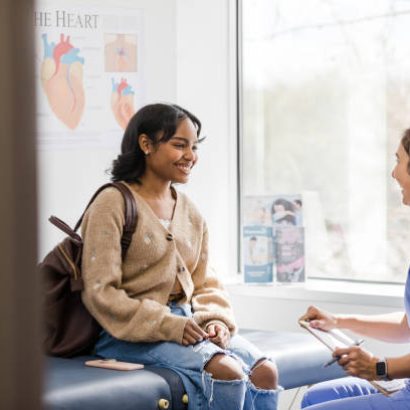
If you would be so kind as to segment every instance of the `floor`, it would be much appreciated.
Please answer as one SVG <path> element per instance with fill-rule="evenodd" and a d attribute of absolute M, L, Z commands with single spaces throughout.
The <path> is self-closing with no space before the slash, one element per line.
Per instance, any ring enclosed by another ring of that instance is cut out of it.
<path fill-rule="evenodd" d="M 279 401 L 278 410 L 299 410 L 300 408 L 300 403 L 305 390 L 308 388 L 306 387 L 300 387 L 302 388 L 288 390 L 281 392 L 279 397 Z"/>

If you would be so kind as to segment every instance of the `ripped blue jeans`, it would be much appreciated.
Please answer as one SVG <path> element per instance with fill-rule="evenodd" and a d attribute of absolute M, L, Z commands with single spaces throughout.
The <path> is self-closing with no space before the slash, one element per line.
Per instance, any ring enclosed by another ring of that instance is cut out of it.
<path fill-rule="evenodd" d="M 182 380 L 189 399 L 188 410 L 277 410 L 278 392 L 282 389 L 272 390 L 257 389 L 248 378 L 254 365 L 266 357 L 252 344 L 238 335 L 232 336 L 229 348 L 225 350 L 209 341 L 205 341 L 192 346 L 185 346 L 172 342 L 138 343 L 125 342 L 114 338 L 103 330 L 95 347 L 96 354 L 104 358 L 113 358 L 123 361 L 142 363 L 146 365 L 169 368 L 179 374 Z M 241 380 L 223 381 L 214 379 L 203 369 L 213 356 L 222 353 L 234 357 L 242 366 L 245 378 Z M 190 317 L 192 314 L 190 305 L 177 305 L 173 302 L 170 306 L 172 314 Z"/>

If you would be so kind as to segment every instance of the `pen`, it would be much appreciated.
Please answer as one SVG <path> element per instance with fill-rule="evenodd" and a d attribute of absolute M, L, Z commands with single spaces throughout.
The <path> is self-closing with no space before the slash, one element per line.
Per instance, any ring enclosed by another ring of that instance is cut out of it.
<path fill-rule="evenodd" d="M 341 358 L 340 356 L 336 356 L 329 361 L 324 364 L 323 367 L 327 367 L 335 363 Z M 360 340 L 355 342 L 352 346 L 359 346 L 363 344 L 364 343 L 364 339 L 362 339 Z"/>

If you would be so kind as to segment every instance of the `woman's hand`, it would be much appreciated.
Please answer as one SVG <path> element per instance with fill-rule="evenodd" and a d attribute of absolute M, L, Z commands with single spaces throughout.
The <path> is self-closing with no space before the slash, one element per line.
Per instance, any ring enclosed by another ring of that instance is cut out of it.
<path fill-rule="evenodd" d="M 208 333 L 209 339 L 212 342 L 220 347 L 224 349 L 228 347 L 230 339 L 230 334 L 229 330 L 226 326 L 218 324 L 211 324 L 206 327 Z"/>
<path fill-rule="evenodd" d="M 186 323 L 184 330 L 182 342 L 183 345 L 193 345 L 197 343 L 202 341 L 208 337 L 207 333 L 192 319 L 189 319 Z"/>
<path fill-rule="evenodd" d="M 305 314 L 301 316 L 299 320 L 308 321 L 311 327 L 327 331 L 337 327 L 337 320 L 336 316 L 328 312 L 324 311 L 320 309 L 315 306 L 309 306 Z"/>
<path fill-rule="evenodd" d="M 337 348 L 333 353 L 333 357 L 339 357 L 338 363 L 344 368 L 349 375 L 362 378 L 371 381 L 377 379 L 376 370 L 376 362 L 379 360 L 369 352 L 365 350 L 358 346 L 353 346 L 346 348 Z"/>

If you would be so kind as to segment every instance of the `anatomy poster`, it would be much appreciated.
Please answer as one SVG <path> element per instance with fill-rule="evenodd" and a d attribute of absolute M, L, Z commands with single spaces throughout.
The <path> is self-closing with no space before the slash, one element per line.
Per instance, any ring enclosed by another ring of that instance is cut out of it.
<path fill-rule="evenodd" d="M 142 14 L 140 10 L 72 7 L 56 7 L 57 2 L 38 2 L 34 15 L 36 47 L 37 113 L 39 146 L 43 148 L 95 146 L 118 146 L 129 120 L 139 107 L 144 106 L 143 72 L 143 61 L 139 58 L 142 47 Z"/>

